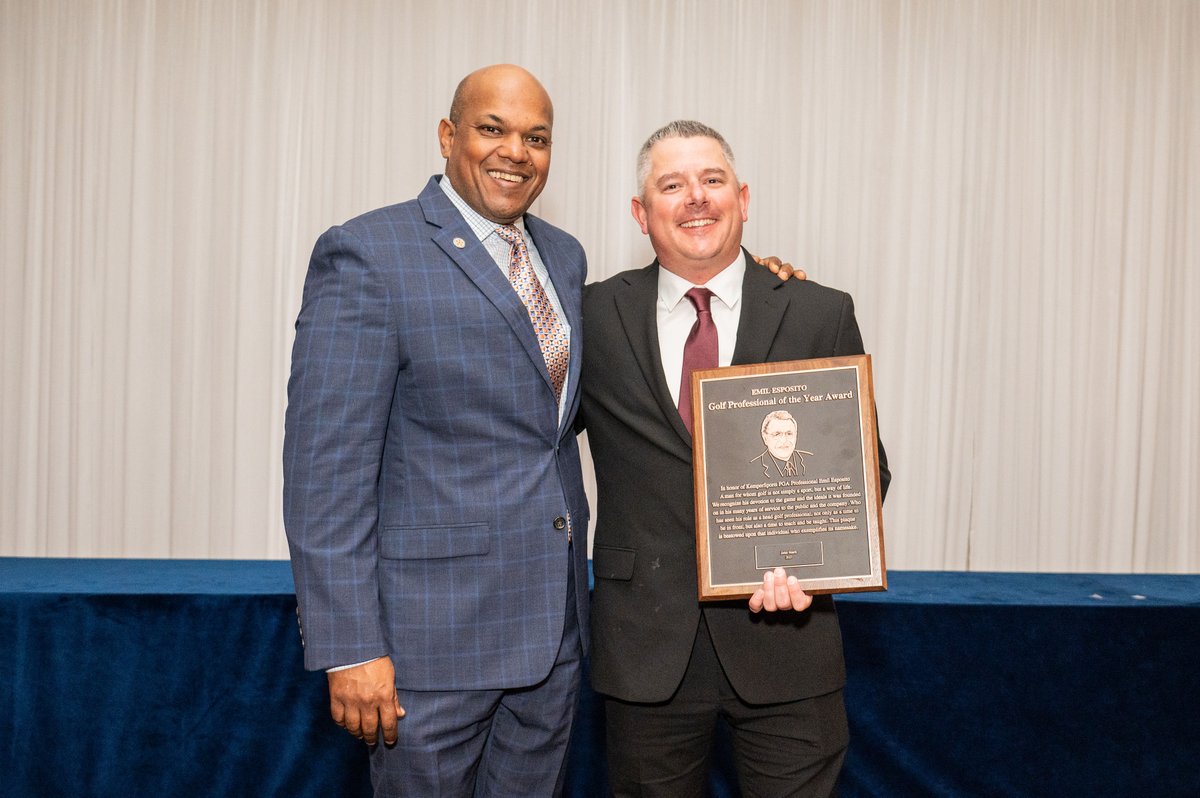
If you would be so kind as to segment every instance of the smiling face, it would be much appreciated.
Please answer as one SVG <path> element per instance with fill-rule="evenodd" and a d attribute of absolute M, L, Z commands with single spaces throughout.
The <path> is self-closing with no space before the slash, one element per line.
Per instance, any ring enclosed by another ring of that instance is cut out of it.
<path fill-rule="evenodd" d="M 738 181 L 717 140 L 706 136 L 665 138 L 655 143 L 650 151 L 650 166 L 640 196 L 632 199 L 632 212 L 643 232 L 648 235 L 661 265 L 695 284 L 702 285 L 734 261 L 740 250 L 743 223 L 748 219 L 749 188 Z"/>
<path fill-rule="evenodd" d="M 797 434 L 797 425 L 794 420 L 771 418 L 766 424 L 762 432 L 763 441 L 773 457 L 781 461 L 788 461 L 795 449 Z"/>
<path fill-rule="evenodd" d="M 446 159 L 445 175 L 455 190 L 469 206 L 486 218 L 501 224 L 510 224 L 524 214 L 543 189 L 549 173 L 553 109 L 548 94 L 533 76 L 517 66 L 500 65 L 479 70 L 465 78 L 456 93 L 451 119 L 441 119 L 438 130 L 441 153 Z"/>

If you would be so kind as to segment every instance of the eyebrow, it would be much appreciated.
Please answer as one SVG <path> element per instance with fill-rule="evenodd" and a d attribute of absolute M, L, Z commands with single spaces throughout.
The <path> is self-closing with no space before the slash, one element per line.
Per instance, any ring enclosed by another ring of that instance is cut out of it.
<path fill-rule="evenodd" d="M 490 121 L 502 125 L 507 124 L 505 120 L 496 114 L 487 113 L 483 115 L 483 122 Z M 542 131 L 549 131 L 550 127 L 544 124 L 538 124 L 529 129 L 527 132 Z"/>
<path fill-rule="evenodd" d="M 703 177 L 711 175 L 728 176 L 728 172 L 725 169 L 717 167 L 710 167 L 702 170 L 699 175 Z M 676 171 L 661 175 L 655 182 L 656 185 L 668 180 L 677 180 L 683 178 L 683 172 Z"/>

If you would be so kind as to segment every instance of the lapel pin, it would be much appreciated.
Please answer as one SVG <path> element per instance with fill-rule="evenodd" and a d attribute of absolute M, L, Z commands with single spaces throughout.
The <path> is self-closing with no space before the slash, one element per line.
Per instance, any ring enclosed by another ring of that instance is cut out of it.
<path fill-rule="evenodd" d="M 453 238 L 453 244 L 456 248 L 463 249 L 465 246 L 465 240 L 459 237 Z"/>

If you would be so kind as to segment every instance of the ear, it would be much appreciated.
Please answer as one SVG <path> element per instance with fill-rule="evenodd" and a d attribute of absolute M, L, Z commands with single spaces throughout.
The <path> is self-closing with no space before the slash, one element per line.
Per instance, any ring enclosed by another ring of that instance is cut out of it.
<path fill-rule="evenodd" d="M 739 191 L 739 201 L 741 212 L 742 221 L 744 222 L 748 221 L 748 210 L 750 197 L 748 184 L 741 184 Z"/>
<path fill-rule="evenodd" d="M 448 158 L 451 150 L 456 129 L 454 124 L 450 120 L 443 118 L 438 125 L 438 137 L 441 155 L 444 158 Z"/>
<path fill-rule="evenodd" d="M 631 211 L 634 218 L 637 222 L 643 234 L 648 234 L 648 228 L 647 224 L 648 216 L 647 210 L 642 201 L 638 196 L 634 196 L 631 201 Z"/>

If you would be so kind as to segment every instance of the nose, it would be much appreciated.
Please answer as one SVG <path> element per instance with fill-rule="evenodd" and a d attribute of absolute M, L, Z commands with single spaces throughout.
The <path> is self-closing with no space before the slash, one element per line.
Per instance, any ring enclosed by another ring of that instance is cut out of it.
<path fill-rule="evenodd" d="M 704 189 L 704 185 L 699 181 L 691 181 L 688 186 L 688 201 L 689 205 L 703 205 L 707 200 L 707 195 Z"/>
<path fill-rule="evenodd" d="M 514 132 L 504 138 L 498 150 L 498 154 L 508 160 L 515 163 L 522 163 L 528 160 L 528 151 L 523 137 L 520 133 Z"/>

